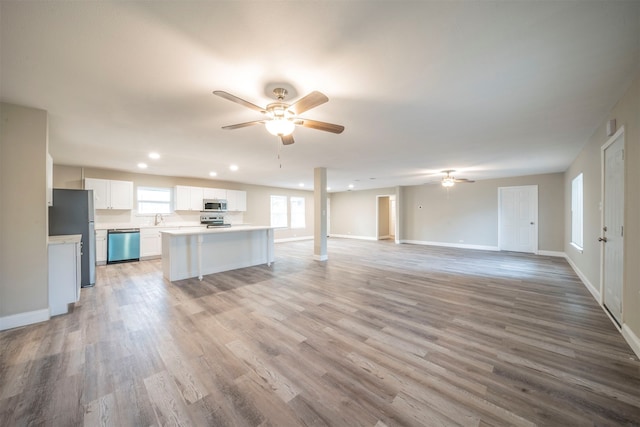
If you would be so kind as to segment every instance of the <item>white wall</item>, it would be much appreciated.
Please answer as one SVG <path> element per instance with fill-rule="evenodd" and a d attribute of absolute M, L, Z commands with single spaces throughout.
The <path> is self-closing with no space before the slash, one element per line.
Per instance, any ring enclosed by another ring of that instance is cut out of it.
<path fill-rule="evenodd" d="M 47 258 L 48 212 L 46 198 L 47 111 L 1 103 L 0 108 L 0 302 L 0 330 L 48 319 L 48 263 Z"/>

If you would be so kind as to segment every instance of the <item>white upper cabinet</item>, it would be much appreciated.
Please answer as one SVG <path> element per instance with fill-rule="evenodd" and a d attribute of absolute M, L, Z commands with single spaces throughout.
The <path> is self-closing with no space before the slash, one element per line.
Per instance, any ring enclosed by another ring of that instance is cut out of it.
<path fill-rule="evenodd" d="M 229 190 L 214 188 L 203 188 L 203 198 L 206 199 L 211 199 L 226 200 L 227 198 L 227 194 Z"/>
<path fill-rule="evenodd" d="M 176 186 L 175 197 L 175 210 L 201 211 L 203 207 L 203 188 L 199 187 L 183 186 Z"/>
<path fill-rule="evenodd" d="M 84 184 L 85 189 L 89 189 L 93 190 L 94 196 L 94 209 L 114 209 L 129 210 L 133 209 L 133 182 L 129 181 L 106 180 L 102 179 L 86 178 Z"/>
<path fill-rule="evenodd" d="M 133 182 L 125 181 L 118 181 L 110 180 L 110 201 L 111 209 L 133 209 Z"/>
<path fill-rule="evenodd" d="M 227 200 L 227 210 L 242 212 L 246 211 L 246 192 L 244 191 L 219 189 L 215 188 L 206 188 L 186 186 L 176 186 L 175 191 L 175 211 L 183 210 L 190 211 L 202 211 L 203 207 L 203 199 L 210 199 Z"/>
<path fill-rule="evenodd" d="M 227 190 L 227 211 L 233 211 L 242 212 L 246 211 L 246 192 L 237 190 Z"/>

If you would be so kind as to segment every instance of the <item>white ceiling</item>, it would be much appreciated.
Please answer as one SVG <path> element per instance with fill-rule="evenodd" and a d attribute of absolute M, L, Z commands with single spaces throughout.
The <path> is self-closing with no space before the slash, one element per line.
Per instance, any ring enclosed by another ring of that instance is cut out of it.
<path fill-rule="evenodd" d="M 483 179 L 565 171 L 640 70 L 640 2 L 524 1 L 505 2 L 301 1 L 30 2 L 1 0 L 1 60 L 0 93 L 2 101 L 44 109 L 49 112 L 50 151 L 55 163 L 141 172 L 136 165 L 143 160 L 150 165 L 144 173 L 206 178 L 213 169 L 221 180 L 295 188 L 302 182 L 312 189 L 314 167 L 327 167 L 331 191 L 342 191 L 352 182 L 356 189 L 419 184 L 435 179 L 430 174 L 446 169 L 456 169 L 458 178 Z M 262 106 L 272 101 L 268 88 L 282 82 L 294 92 L 290 102 L 314 90 L 322 91 L 331 101 L 305 113 L 303 117 L 345 125 L 342 135 L 297 127 L 293 146 L 280 146 L 262 125 L 227 131 L 220 126 L 260 119 L 259 113 L 211 94 L 220 89 Z M 149 151 L 158 151 L 162 157 L 156 161 L 146 158 Z M 238 172 L 228 171 L 231 163 L 239 164 Z"/>

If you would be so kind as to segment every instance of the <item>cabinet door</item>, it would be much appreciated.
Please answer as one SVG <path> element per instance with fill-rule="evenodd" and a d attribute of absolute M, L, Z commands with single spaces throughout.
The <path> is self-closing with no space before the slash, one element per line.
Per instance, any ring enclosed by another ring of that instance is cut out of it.
<path fill-rule="evenodd" d="M 77 301 L 76 296 L 76 288 L 78 281 L 77 244 L 75 243 L 67 243 L 63 244 L 49 244 L 48 249 L 48 270 L 49 302 L 50 314 L 53 316 L 66 313 L 68 312 L 68 304 Z"/>
<path fill-rule="evenodd" d="M 227 199 L 228 203 L 227 208 L 230 211 L 246 211 L 246 192 L 237 190 L 227 190 Z"/>
<path fill-rule="evenodd" d="M 235 199 L 236 207 L 236 211 L 245 212 L 246 210 L 246 191 L 236 191 L 236 201 Z"/>
<path fill-rule="evenodd" d="M 128 210 L 133 209 L 133 182 L 129 181 L 120 181 L 113 180 L 109 181 L 110 187 L 110 209 L 126 209 Z"/>
<path fill-rule="evenodd" d="M 206 199 L 214 199 L 223 200 L 227 199 L 227 190 L 223 189 L 213 188 L 204 188 L 203 191 L 203 198 Z"/>
<path fill-rule="evenodd" d="M 93 190 L 94 200 L 94 209 L 106 209 L 110 208 L 108 194 L 109 196 L 109 182 L 108 180 L 89 178 L 85 178 L 84 183 L 84 188 Z"/>
<path fill-rule="evenodd" d="M 199 187 L 190 187 L 190 210 L 195 211 L 201 211 L 203 208 L 203 188 Z"/>
<path fill-rule="evenodd" d="M 190 210 L 191 203 L 190 202 L 190 187 L 186 186 L 175 186 L 175 210 Z"/>
<path fill-rule="evenodd" d="M 158 229 L 142 229 L 140 236 L 140 256 L 143 257 L 159 256 L 161 253 L 161 240 L 160 233 Z"/>
<path fill-rule="evenodd" d="M 80 242 L 75 244 L 75 297 L 74 302 L 78 302 L 80 298 L 81 288 L 81 267 L 82 243 Z"/>
<path fill-rule="evenodd" d="M 96 230 L 96 264 L 102 264 L 106 263 L 107 253 L 107 239 L 106 241 L 107 231 L 105 230 Z"/>

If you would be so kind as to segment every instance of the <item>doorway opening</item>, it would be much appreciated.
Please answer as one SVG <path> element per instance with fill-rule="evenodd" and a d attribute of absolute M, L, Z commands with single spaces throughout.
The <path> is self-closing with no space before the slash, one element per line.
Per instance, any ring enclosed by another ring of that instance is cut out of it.
<path fill-rule="evenodd" d="M 396 200 L 395 195 L 381 195 L 377 197 L 376 203 L 376 240 L 396 240 Z"/>

